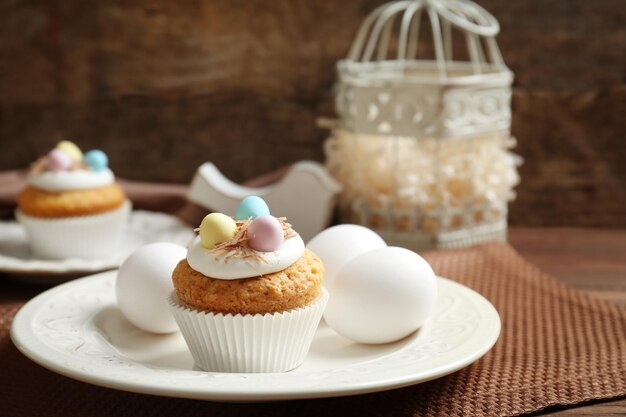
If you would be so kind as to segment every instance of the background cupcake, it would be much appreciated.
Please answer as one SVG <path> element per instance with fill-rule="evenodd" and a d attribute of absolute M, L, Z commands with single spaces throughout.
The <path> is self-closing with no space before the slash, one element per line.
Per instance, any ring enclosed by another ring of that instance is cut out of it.
<path fill-rule="evenodd" d="M 72 257 L 97 258 L 108 255 L 118 247 L 121 241 L 131 206 L 120 186 L 116 183 L 114 175 L 108 167 L 108 159 L 105 153 L 99 150 L 92 150 L 84 154 L 73 142 L 62 141 L 51 151 L 33 164 L 28 176 L 28 186 L 18 195 L 18 208 L 15 216 L 25 228 L 29 236 L 29 242 L 35 254 L 44 258 L 60 259 Z"/>
<path fill-rule="evenodd" d="M 293 369 L 304 361 L 328 299 L 328 294 L 322 287 L 324 268 L 319 258 L 305 247 L 301 238 L 284 219 L 270 216 L 266 204 L 256 196 L 252 198 L 260 208 L 239 210 L 251 201 L 249 197 L 242 202 L 235 219 L 220 213 L 213 213 L 206 216 L 200 227 L 199 234 L 189 246 L 186 259 L 181 260 L 172 274 L 175 291 L 170 298 L 170 306 L 197 365 L 205 370 L 223 372 L 281 372 Z"/>

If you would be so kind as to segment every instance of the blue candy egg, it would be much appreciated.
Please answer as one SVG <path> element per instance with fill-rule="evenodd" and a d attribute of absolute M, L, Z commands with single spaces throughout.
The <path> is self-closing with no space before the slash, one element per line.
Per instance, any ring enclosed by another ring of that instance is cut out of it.
<path fill-rule="evenodd" d="M 108 167 L 108 157 L 103 151 L 99 150 L 91 150 L 84 154 L 84 161 L 93 171 L 98 172 L 103 170 Z"/>
<path fill-rule="evenodd" d="M 248 196 L 242 200 L 236 210 L 235 215 L 235 220 L 244 220 L 250 218 L 255 219 L 262 215 L 269 215 L 270 213 L 269 207 L 263 199 L 257 196 Z"/>

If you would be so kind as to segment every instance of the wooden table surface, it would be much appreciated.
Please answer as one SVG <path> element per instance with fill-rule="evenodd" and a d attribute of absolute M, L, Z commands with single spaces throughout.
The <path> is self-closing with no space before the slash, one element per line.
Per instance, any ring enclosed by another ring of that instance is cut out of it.
<path fill-rule="evenodd" d="M 509 232 L 509 241 L 521 255 L 547 273 L 571 286 L 622 305 L 626 306 L 626 230 L 599 229 L 551 228 L 512 228 Z M 572 416 L 626 416 L 626 398 L 618 400 L 588 405 L 540 415 L 557 417 Z"/>
<path fill-rule="evenodd" d="M 544 271 L 569 285 L 619 304 L 626 306 L 626 230 L 555 228 L 512 228 L 509 232 L 509 241 L 521 255 Z M 553 411 L 539 415 L 560 417 L 569 416 L 626 416 L 626 398 L 604 402 L 558 411 Z M 29 298 L 44 289 L 5 280 L 2 285 L 6 286 L 7 293 L 0 292 L 0 301 L 10 292 L 14 296 Z"/>

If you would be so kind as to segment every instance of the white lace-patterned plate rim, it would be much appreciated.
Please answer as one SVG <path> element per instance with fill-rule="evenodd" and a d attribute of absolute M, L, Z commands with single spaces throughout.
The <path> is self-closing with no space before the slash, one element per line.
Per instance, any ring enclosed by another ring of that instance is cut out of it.
<path fill-rule="evenodd" d="M 69 282 L 51 289 L 29 301 L 15 316 L 10 335 L 17 348 L 35 362 L 57 373 L 85 382 L 116 389 L 147 394 L 206 400 L 243 402 L 314 398 L 351 395 L 388 390 L 431 380 L 454 372 L 476 361 L 491 349 L 500 334 L 500 318 L 494 307 L 483 297 L 469 288 L 444 278 L 438 278 L 439 295 L 434 314 L 424 327 L 401 341 L 383 345 L 366 345 L 354 343 L 338 335 L 322 321 L 305 362 L 295 370 L 285 373 L 263 374 L 212 373 L 196 368 L 180 333 L 157 335 L 146 333 L 134 327 L 121 314 L 116 305 L 115 292 L 115 270 Z"/>
<path fill-rule="evenodd" d="M 62 275 L 97 272 L 118 267 L 129 254 L 140 246 L 153 242 L 166 242 L 175 243 L 186 246 L 194 236 L 192 229 L 177 217 L 162 213 L 136 210 L 131 213 L 122 245 L 118 251 L 100 259 L 88 259 L 70 258 L 62 260 L 49 260 L 35 258 L 28 245 L 26 232 L 20 224 L 14 221 L 0 222 L 0 272 L 7 272 L 13 274 L 26 274 L 30 275 L 49 274 L 36 279 L 41 282 L 52 284 L 62 281 Z"/>

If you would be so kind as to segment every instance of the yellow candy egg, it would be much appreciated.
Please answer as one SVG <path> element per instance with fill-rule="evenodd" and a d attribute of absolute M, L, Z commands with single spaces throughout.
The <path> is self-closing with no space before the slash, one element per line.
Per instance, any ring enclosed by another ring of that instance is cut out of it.
<path fill-rule="evenodd" d="M 199 232 L 202 246 L 207 249 L 214 249 L 216 245 L 229 239 L 235 235 L 237 228 L 236 222 L 230 217 L 221 213 L 211 213 L 204 217 L 201 223 Z"/>
<path fill-rule="evenodd" d="M 57 149 L 63 152 L 73 160 L 73 161 L 78 162 L 82 161 L 83 157 L 83 153 L 77 145 L 70 141 L 65 140 L 60 142 L 56 145 L 56 149 Z"/>

